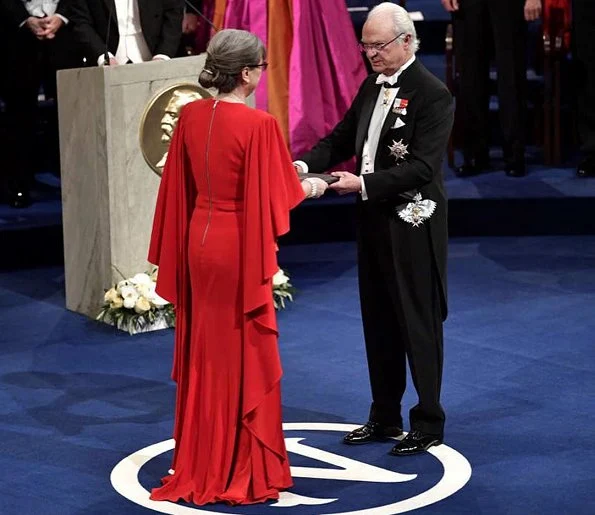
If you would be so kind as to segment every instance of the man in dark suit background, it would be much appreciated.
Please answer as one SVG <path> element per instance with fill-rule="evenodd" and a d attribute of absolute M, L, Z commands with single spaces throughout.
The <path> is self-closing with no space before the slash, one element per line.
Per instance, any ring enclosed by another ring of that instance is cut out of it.
<path fill-rule="evenodd" d="M 184 4 L 184 0 L 78 0 L 72 3 L 70 15 L 73 22 L 75 34 L 83 47 L 89 65 L 104 64 L 104 54 L 109 51 L 110 64 L 125 64 L 129 62 L 140 62 L 161 59 L 169 59 L 176 56 L 181 39 Z"/>
<path fill-rule="evenodd" d="M 595 46 L 593 42 L 593 36 L 595 29 L 595 6 L 592 0 L 572 0 L 574 33 L 573 33 L 577 71 L 577 77 L 575 82 L 577 89 L 577 108 L 578 127 L 581 149 L 581 161 L 577 169 L 577 176 L 582 177 L 595 177 Z"/>
<path fill-rule="evenodd" d="M 56 99 L 56 70 L 79 66 L 83 59 L 76 51 L 68 10 L 71 0 L 0 0 L 0 43 L 4 49 L 0 89 L 0 95 L 5 102 L 4 135 L 1 139 L 3 147 L 3 188 L 7 202 L 14 207 L 27 207 L 30 203 L 29 192 L 37 163 L 33 160 L 45 151 L 45 144 L 41 149 L 36 138 L 38 115 L 38 96 L 42 84 L 46 99 Z M 47 150 L 50 155 L 47 160 L 50 165 L 59 170 L 59 149 L 57 121 L 57 110 L 54 103 L 49 112 L 47 134 L 51 142 Z"/>
<path fill-rule="evenodd" d="M 330 187 L 341 193 L 357 192 L 356 218 L 359 284 L 362 317 L 373 401 L 367 423 L 343 437 L 346 444 L 362 444 L 402 434 L 401 402 L 406 386 L 406 365 L 408 360 L 419 401 L 409 412 L 411 432 L 390 451 L 395 455 L 415 454 L 442 442 L 445 417 L 440 401 L 443 354 L 442 324 L 446 316 L 447 203 L 443 183 L 442 162 L 453 121 L 453 102 L 448 89 L 415 58 L 418 42 L 414 25 L 406 11 L 395 4 L 384 2 L 371 11 L 363 28 L 362 46 L 374 72 L 364 82 L 343 120 L 308 153 L 294 163 L 303 171 L 323 172 L 356 155 L 359 176 L 346 172 L 333 172 L 341 179 Z"/>
<path fill-rule="evenodd" d="M 182 34 L 177 56 L 182 57 L 195 54 L 196 52 L 196 44 L 197 32 L 200 26 L 204 21 L 196 11 L 202 12 L 203 7 L 202 0 L 188 0 L 184 2 L 185 4 L 182 25 Z"/>
<path fill-rule="evenodd" d="M 526 52 L 526 21 L 536 20 L 541 15 L 541 0 L 441 0 L 445 9 L 453 14 L 456 43 L 456 56 L 461 64 L 460 87 L 457 100 L 461 108 L 463 131 L 463 164 L 455 170 L 456 175 L 462 177 L 474 175 L 489 167 L 489 147 L 491 131 L 489 124 L 489 92 L 490 50 L 493 46 L 496 61 L 500 124 L 502 129 L 505 170 L 508 177 L 520 177 L 526 175 L 525 154 Z"/>

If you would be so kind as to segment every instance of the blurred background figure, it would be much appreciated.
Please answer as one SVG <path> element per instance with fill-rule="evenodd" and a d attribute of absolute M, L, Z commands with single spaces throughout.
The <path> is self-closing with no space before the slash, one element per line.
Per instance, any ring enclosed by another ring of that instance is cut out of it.
<path fill-rule="evenodd" d="M 463 131 L 463 164 L 454 171 L 460 177 L 474 175 L 489 167 L 490 128 L 489 123 L 489 77 L 492 47 L 496 64 L 500 123 L 503 137 L 503 150 L 506 174 L 511 177 L 525 176 L 525 137 L 526 59 L 526 22 L 538 19 L 541 14 L 541 0 L 440 0 L 445 9 L 453 14 L 457 54 L 461 66 L 460 79 L 460 90 L 457 99 L 461 107 Z"/>
<path fill-rule="evenodd" d="M 108 56 L 110 65 L 134 63 L 175 57 L 178 52 L 181 37 L 184 12 L 184 0 L 109 0 L 105 1 L 87 0 L 72 1 L 70 14 L 73 22 L 75 35 L 82 46 L 88 63 L 102 65 Z"/>
<path fill-rule="evenodd" d="M 0 43 L 6 51 L 3 57 L 3 68 L 0 80 L 0 94 L 5 106 L 4 132 L 1 136 L 2 178 L 3 199 L 14 208 L 27 207 L 31 202 L 30 191 L 35 173 L 41 165 L 49 166 L 55 174 L 59 174 L 59 150 L 56 100 L 56 70 L 78 66 L 82 62 L 73 40 L 68 11 L 71 0 L 0 0 Z M 46 107 L 48 126 L 46 130 L 47 144 L 40 143 L 37 138 L 39 95 L 42 87 Z"/>
<path fill-rule="evenodd" d="M 177 56 L 182 57 L 190 55 L 195 55 L 206 49 L 206 45 L 200 52 L 197 48 L 197 36 L 200 29 L 206 22 L 198 13 L 202 13 L 203 7 L 203 0 L 187 0 L 185 3 L 182 25 L 182 34 Z"/>
<path fill-rule="evenodd" d="M 581 160 L 576 173 L 580 177 L 595 177 L 595 46 L 592 41 L 595 30 L 595 2 L 591 0 L 573 0 L 574 43 L 575 47 L 575 55 L 578 75 L 575 82 L 577 89 L 578 125 L 581 155 Z"/>

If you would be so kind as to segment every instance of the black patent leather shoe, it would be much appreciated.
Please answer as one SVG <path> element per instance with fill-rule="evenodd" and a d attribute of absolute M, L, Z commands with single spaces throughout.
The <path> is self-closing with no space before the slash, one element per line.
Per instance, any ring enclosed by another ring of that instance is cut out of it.
<path fill-rule="evenodd" d="M 429 434 L 414 430 L 408 433 L 403 440 L 402 440 L 395 445 L 390 452 L 391 455 L 398 456 L 403 456 L 417 454 L 426 451 L 431 447 L 442 443 L 442 436 Z"/>
<path fill-rule="evenodd" d="M 524 162 L 517 162 L 515 163 L 511 163 L 506 165 L 505 173 L 509 177 L 522 177 L 526 175 L 526 167 Z"/>
<path fill-rule="evenodd" d="M 576 173 L 578 177 L 582 178 L 595 177 L 595 159 L 587 159 L 582 161 L 577 168 L 577 172 Z"/>
<path fill-rule="evenodd" d="M 368 443 L 378 441 L 385 441 L 387 438 L 401 436 L 403 432 L 401 428 L 394 426 L 390 427 L 384 426 L 374 422 L 368 421 L 366 424 L 350 432 L 342 439 L 345 444 L 355 445 Z"/>

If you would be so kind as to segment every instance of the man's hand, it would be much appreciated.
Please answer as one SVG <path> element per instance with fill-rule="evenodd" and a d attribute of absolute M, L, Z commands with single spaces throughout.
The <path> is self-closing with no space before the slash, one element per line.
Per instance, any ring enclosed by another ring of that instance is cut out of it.
<path fill-rule="evenodd" d="M 459 10 L 459 1 L 457 0 L 441 0 L 441 2 L 446 11 L 450 12 L 454 12 Z"/>
<path fill-rule="evenodd" d="M 34 34 L 36 38 L 41 40 L 45 38 L 45 24 L 43 19 L 31 16 L 25 21 L 25 26 Z"/>
<path fill-rule="evenodd" d="M 298 174 L 303 173 L 303 171 L 302 167 L 298 164 L 295 163 L 293 164 L 295 169 Z"/>
<path fill-rule="evenodd" d="M 191 13 L 186 13 L 183 18 L 182 27 L 182 31 L 184 35 L 193 33 L 197 30 L 199 22 L 198 15 Z"/>
<path fill-rule="evenodd" d="M 359 177 L 349 172 L 345 171 L 339 171 L 337 172 L 332 172 L 331 175 L 340 178 L 340 180 L 330 185 L 329 187 L 341 195 L 349 193 L 357 193 L 361 191 L 361 181 Z"/>
<path fill-rule="evenodd" d="M 64 24 L 63 19 L 56 15 L 52 15 L 41 19 L 42 24 L 44 28 L 43 36 L 48 39 L 53 39 L 56 33 Z"/>
<path fill-rule="evenodd" d="M 541 0 L 525 0 L 524 12 L 525 20 L 528 21 L 534 21 L 540 18 L 542 9 Z"/>

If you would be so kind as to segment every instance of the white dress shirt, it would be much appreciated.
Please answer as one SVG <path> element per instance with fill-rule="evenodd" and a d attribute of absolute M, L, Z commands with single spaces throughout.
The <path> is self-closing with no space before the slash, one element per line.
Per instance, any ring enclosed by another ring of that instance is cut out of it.
<path fill-rule="evenodd" d="M 362 199 L 367 200 L 367 194 L 365 186 L 365 174 L 374 173 L 374 165 L 381 131 L 387 116 L 391 108 L 400 88 L 386 88 L 382 86 L 378 95 L 376 103 L 368 129 L 368 134 L 363 148 L 360 172 L 361 190 Z M 387 82 L 392 85 L 396 83 L 401 73 L 411 65 L 415 59 L 414 54 L 400 69 L 391 76 L 379 75 L 376 80 L 377 85 Z"/>
<path fill-rule="evenodd" d="M 396 97 L 400 88 L 386 88 L 382 86 L 378 95 L 368 130 L 368 134 L 364 144 L 360 171 L 361 191 L 362 200 L 368 200 L 364 179 L 365 175 L 374 172 L 374 163 L 381 131 L 382 127 Z M 396 83 L 401 73 L 411 65 L 416 59 L 414 54 L 399 70 L 389 77 L 381 73 L 376 80 L 376 84 L 382 84 L 386 82 L 392 84 Z M 299 165 L 304 173 L 308 173 L 308 167 L 306 163 L 298 160 L 293 163 Z"/>
<path fill-rule="evenodd" d="M 56 12 L 60 0 L 22 0 L 29 15 L 34 17 L 41 18 L 48 16 L 53 16 Z M 69 19 L 59 14 L 57 16 L 61 18 L 66 25 Z M 22 26 L 27 22 L 24 20 L 20 26 Z"/>
<path fill-rule="evenodd" d="M 137 63 L 149 61 L 153 58 L 169 59 L 169 56 L 160 54 L 153 57 L 142 32 L 139 9 L 137 0 L 115 0 L 116 15 L 118 23 L 119 41 L 118 47 L 115 56 L 109 53 L 109 57 L 115 57 L 119 64 L 125 64 L 128 62 Z M 105 60 L 104 53 L 98 57 L 98 65 L 104 64 Z"/>

